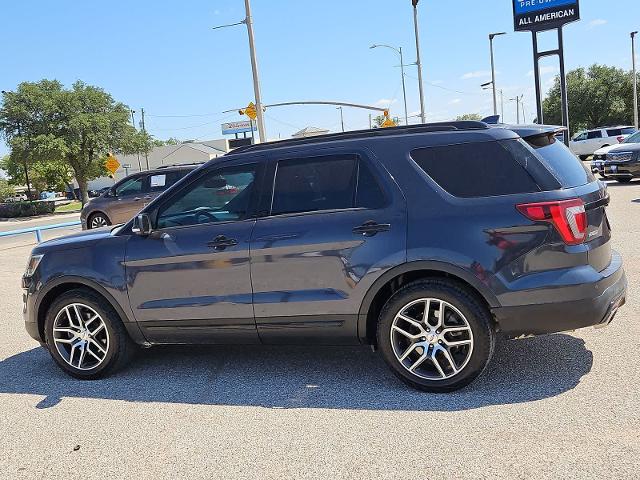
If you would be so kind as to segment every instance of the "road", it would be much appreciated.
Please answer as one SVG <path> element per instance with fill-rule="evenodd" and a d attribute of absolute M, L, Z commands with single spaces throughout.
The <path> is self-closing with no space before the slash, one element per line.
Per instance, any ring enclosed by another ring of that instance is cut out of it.
<path fill-rule="evenodd" d="M 44 226 L 79 221 L 79 213 L 71 213 L 67 214 L 61 214 L 44 216 L 32 218 L 6 219 L 0 220 L 0 232 L 5 232 L 39 226 Z M 34 246 L 36 243 L 35 233 L 29 233 L 8 237 L 0 237 L 0 251 L 20 247 L 28 244 Z M 79 226 L 75 227 L 67 227 L 59 229 L 43 231 L 42 236 L 44 240 L 54 238 L 58 236 L 65 235 L 75 232 L 80 231 L 82 227 Z"/>
<path fill-rule="evenodd" d="M 419 393 L 400 384 L 388 371 L 380 356 L 365 348 L 185 347 L 158 348 L 141 352 L 131 367 L 108 379 L 90 382 L 71 380 L 55 367 L 46 352 L 27 337 L 22 325 L 19 280 L 30 248 L 0 251 L 0 409 L 0 470 L 5 478 L 135 478 L 139 479 L 212 478 L 316 478 L 321 479 L 364 478 L 551 478 L 636 479 L 640 470 L 640 363 L 637 358 L 640 345 L 640 182 L 626 186 L 611 184 L 612 203 L 609 209 L 616 248 L 623 254 L 630 283 L 629 302 L 609 328 L 516 341 L 500 341 L 488 373 L 465 390 L 445 396 Z"/>

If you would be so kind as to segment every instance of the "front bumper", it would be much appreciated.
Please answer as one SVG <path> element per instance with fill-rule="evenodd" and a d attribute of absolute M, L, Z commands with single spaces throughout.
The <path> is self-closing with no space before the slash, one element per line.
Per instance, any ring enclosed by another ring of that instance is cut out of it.
<path fill-rule="evenodd" d="M 627 291 L 627 279 L 618 256 L 602 278 L 596 282 L 583 285 L 578 287 L 586 293 L 583 298 L 575 299 L 576 286 L 561 287 L 554 289 L 553 296 L 557 298 L 562 297 L 565 289 L 569 300 L 494 308 L 492 312 L 498 324 L 499 330 L 512 338 L 570 331 L 593 326 L 606 326 L 612 321 L 619 308 L 625 304 Z"/>
<path fill-rule="evenodd" d="M 635 161 L 627 162 L 621 162 L 597 160 L 591 163 L 591 169 L 592 173 L 613 178 L 629 178 L 640 177 L 640 162 Z"/>

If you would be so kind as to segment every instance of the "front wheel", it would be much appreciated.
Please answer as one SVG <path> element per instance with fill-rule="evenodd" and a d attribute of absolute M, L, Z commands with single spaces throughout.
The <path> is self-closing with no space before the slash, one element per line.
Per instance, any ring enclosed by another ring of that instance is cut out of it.
<path fill-rule="evenodd" d="M 377 338 L 379 347 L 387 363 L 395 374 L 408 385 L 424 391 L 440 393 L 453 391 L 468 385 L 484 371 L 492 356 L 495 345 L 495 335 L 487 309 L 469 292 L 455 283 L 445 280 L 434 279 L 420 281 L 407 285 L 392 296 L 384 307 L 379 320 Z"/>
<path fill-rule="evenodd" d="M 45 338 L 47 347 L 55 362 L 69 375 L 83 379 L 97 379 L 105 376 L 127 363 L 134 351 L 134 345 L 128 335 L 118 314 L 104 298 L 89 290 L 80 289 L 67 292 L 55 300 L 49 309 L 45 321 Z"/>
<path fill-rule="evenodd" d="M 622 183 L 624 184 L 629 183 L 632 181 L 632 178 L 616 178 L 617 182 Z"/>

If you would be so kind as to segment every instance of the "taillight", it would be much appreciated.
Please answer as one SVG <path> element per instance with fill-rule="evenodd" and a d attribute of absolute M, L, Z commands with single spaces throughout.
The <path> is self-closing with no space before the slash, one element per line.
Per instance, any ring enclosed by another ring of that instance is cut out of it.
<path fill-rule="evenodd" d="M 524 215 L 531 220 L 536 221 L 543 221 L 552 224 L 560 234 L 564 242 L 569 245 L 578 245 L 584 242 L 586 236 L 587 224 L 587 219 L 584 202 L 580 199 L 572 199 L 570 200 L 533 203 L 517 205 L 516 208 Z"/>
<path fill-rule="evenodd" d="M 623 143 L 623 141 L 624 141 L 626 137 L 624 136 L 619 136 L 618 135 L 617 140 L 619 143 Z"/>

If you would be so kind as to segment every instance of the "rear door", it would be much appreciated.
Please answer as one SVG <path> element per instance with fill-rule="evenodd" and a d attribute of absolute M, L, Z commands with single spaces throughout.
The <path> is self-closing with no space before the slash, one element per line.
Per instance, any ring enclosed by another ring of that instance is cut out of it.
<path fill-rule="evenodd" d="M 334 344 L 357 343 L 357 315 L 365 294 L 374 281 L 390 268 L 406 261 L 406 211 L 403 197 L 384 169 L 364 150 L 334 151 L 326 150 L 311 155 L 294 153 L 278 156 L 272 160 L 267 184 L 274 185 L 263 206 L 266 216 L 258 219 L 251 241 L 252 280 L 256 323 L 261 340 L 266 343 L 295 343 Z"/>
<path fill-rule="evenodd" d="M 149 178 L 147 174 L 140 174 L 131 177 L 117 186 L 115 190 L 115 196 L 109 204 L 107 213 L 113 224 L 124 223 L 128 221 L 134 216 L 150 201 L 149 190 Z"/>

